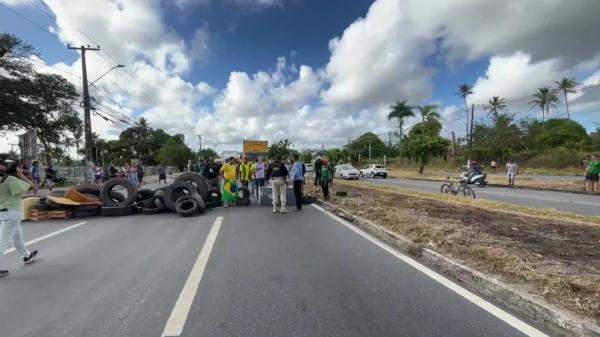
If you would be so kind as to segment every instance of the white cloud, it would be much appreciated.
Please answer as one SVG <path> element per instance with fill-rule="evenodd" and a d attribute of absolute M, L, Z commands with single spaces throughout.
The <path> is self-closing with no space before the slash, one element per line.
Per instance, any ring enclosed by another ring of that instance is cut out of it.
<path fill-rule="evenodd" d="M 211 38 L 208 26 L 209 25 L 205 24 L 196 30 L 192 38 L 191 43 L 191 55 L 194 60 L 203 61 L 203 62 L 207 61 L 211 57 L 213 52 L 210 45 L 211 41 Z"/>

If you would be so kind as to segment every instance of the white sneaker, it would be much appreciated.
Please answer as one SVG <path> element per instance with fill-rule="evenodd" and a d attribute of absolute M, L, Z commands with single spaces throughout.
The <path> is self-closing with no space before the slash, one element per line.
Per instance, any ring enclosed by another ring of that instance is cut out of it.
<path fill-rule="evenodd" d="M 284 208 L 282 209 L 281 209 L 280 213 L 284 214 L 289 212 L 288 211 L 288 210 Z"/>
<path fill-rule="evenodd" d="M 273 211 L 271 212 L 276 213 L 278 212 L 276 208 L 273 208 Z"/>

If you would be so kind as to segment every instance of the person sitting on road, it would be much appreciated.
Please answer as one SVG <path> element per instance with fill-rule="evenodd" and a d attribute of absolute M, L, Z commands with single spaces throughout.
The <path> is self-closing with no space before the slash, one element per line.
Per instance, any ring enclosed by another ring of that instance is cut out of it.
<path fill-rule="evenodd" d="M 21 168 L 16 162 L 12 162 L 7 165 L 0 163 L 0 170 L 5 171 L 5 175 L 0 180 L 0 261 L 4 255 L 4 251 L 9 248 L 11 242 L 19 253 L 23 258 L 24 263 L 30 263 L 37 254 L 37 250 L 29 251 L 23 239 L 23 233 L 20 225 L 23 212 L 21 208 L 21 196 L 28 190 L 35 187 L 35 183 L 25 177 Z M 0 277 L 8 274 L 9 270 L 0 270 Z"/>
<path fill-rule="evenodd" d="M 267 170 L 266 177 L 266 181 L 271 181 L 272 187 L 273 213 L 281 212 L 282 213 L 287 213 L 286 204 L 286 198 L 287 178 L 289 173 L 285 164 L 280 155 L 277 159 L 270 164 Z"/>

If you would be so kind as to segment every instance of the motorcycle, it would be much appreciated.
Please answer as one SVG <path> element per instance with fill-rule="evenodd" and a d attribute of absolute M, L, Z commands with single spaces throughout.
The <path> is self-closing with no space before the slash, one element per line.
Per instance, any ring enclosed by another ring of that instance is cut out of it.
<path fill-rule="evenodd" d="M 485 187 L 487 184 L 486 177 L 487 179 L 487 174 L 479 173 L 477 173 L 473 170 L 466 170 L 468 171 L 464 171 L 461 177 L 461 182 L 464 182 L 469 185 L 477 185 L 480 187 Z"/>

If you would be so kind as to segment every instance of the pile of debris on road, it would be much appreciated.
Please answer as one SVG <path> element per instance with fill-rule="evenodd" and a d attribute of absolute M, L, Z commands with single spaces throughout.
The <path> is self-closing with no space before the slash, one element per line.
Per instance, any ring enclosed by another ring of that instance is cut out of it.
<path fill-rule="evenodd" d="M 109 180 L 101 187 L 93 185 L 80 185 L 72 187 L 66 191 L 53 191 L 46 198 L 31 197 L 23 200 L 24 219 L 41 220 L 52 218 L 86 217 L 99 215 L 106 216 L 122 216 L 140 213 L 145 214 L 155 214 L 167 212 L 175 212 L 181 216 L 190 216 L 204 213 L 207 208 L 213 208 L 221 205 L 221 192 L 216 188 L 211 188 L 205 178 L 194 173 L 185 173 L 178 176 L 172 184 L 154 190 L 143 188 L 139 190 L 126 179 L 118 178 Z M 238 205 L 250 205 L 250 194 L 247 188 L 241 187 L 239 191 Z"/>

